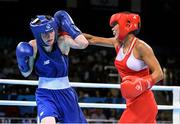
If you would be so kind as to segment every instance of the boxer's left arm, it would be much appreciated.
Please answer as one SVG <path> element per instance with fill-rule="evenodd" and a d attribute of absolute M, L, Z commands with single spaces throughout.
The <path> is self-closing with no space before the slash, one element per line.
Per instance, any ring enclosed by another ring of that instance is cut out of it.
<path fill-rule="evenodd" d="M 154 53 L 152 48 L 147 44 L 145 42 L 141 42 L 141 43 L 136 46 L 136 47 L 139 52 L 138 52 L 140 56 L 140 59 L 144 61 L 150 70 L 151 73 L 150 73 L 151 78 L 154 80 L 152 84 L 151 83 L 151 87 L 156 83 L 163 79 L 163 72 L 158 60 L 157 59 Z M 148 76 L 144 77 L 145 79 L 149 79 L 150 77 Z"/>
<path fill-rule="evenodd" d="M 63 35 L 59 37 L 58 42 L 58 46 L 63 54 L 66 55 L 68 55 L 70 50 L 70 48 L 77 49 L 83 49 L 87 47 L 89 45 L 85 43 L 84 43 L 82 39 L 82 42 L 77 42 L 74 40 L 68 35 Z"/>
<path fill-rule="evenodd" d="M 85 36 L 81 34 L 77 36 L 76 39 L 73 40 L 71 37 L 65 37 L 66 40 L 70 42 L 70 47 L 76 49 L 85 49 L 89 44 L 89 43 L 85 37 L 83 37 Z"/>
<path fill-rule="evenodd" d="M 122 79 L 121 90 L 122 93 L 125 98 L 133 98 L 138 96 L 148 89 L 149 89 L 157 82 L 163 79 L 163 73 L 159 63 L 157 59 L 154 54 L 153 50 L 152 49 L 149 45 L 144 42 L 138 42 L 140 43 L 136 45 L 135 48 L 138 52 L 141 60 L 143 60 L 147 65 L 150 70 L 151 73 L 150 74 L 143 77 L 139 77 L 129 76 L 125 77 Z"/>
<path fill-rule="evenodd" d="M 63 45 L 64 49 L 66 46 L 66 48 L 69 47 L 75 49 L 83 49 L 87 47 L 88 46 L 88 42 L 84 36 L 83 35 L 79 35 L 76 39 L 78 40 L 74 40 L 68 35 L 62 35 L 64 36 L 60 36 L 60 41 L 61 39 L 59 46 L 62 47 Z"/>

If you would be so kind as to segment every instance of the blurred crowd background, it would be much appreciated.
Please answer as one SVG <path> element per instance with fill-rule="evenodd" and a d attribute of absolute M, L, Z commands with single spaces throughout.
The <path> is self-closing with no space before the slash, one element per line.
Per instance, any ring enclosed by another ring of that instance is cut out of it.
<path fill-rule="evenodd" d="M 114 13 L 122 11 L 128 11 L 140 14 L 142 22 L 142 26 L 141 31 L 138 37 L 144 40 L 153 48 L 154 52 L 160 63 L 164 73 L 164 80 L 160 81 L 157 85 L 174 86 L 180 86 L 180 54 L 178 33 L 179 25 L 178 19 L 180 15 L 178 5 L 175 0 L 98 0 L 0 0 L 0 13 L 1 17 L 0 22 L 1 27 L 0 32 L 0 79 L 5 79 L 38 80 L 34 72 L 33 72 L 31 76 L 25 79 L 20 73 L 17 66 L 15 51 L 17 44 L 21 41 L 27 41 L 27 42 L 33 38 L 29 26 L 30 19 L 38 14 L 47 14 L 52 15 L 59 10 L 66 10 L 72 17 L 75 23 L 81 30 L 83 32 L 106 37 L 113 37 L 109 22 L 110 16 Z M 75 50 L 71 49 L 69 56 L 69 77 L 71 82 L 112 83 L 119 84 L 121 80 L 114 66 L 115 50 L 111 48 L 99 46 L 89 46 L 83 50 Z M 118 89 L 107 89 L 79 88 L 75 88 L 79 97 L 79 102 L 106 103 L 125 103 Z M 16 85 L 12 85 L 0 84 L 0 100 L 12 100 L 35 101 L 34 94 L 37 87 L 36 86 Z M 36 118 L 37 114 L 36 111 L 36 107 L 10 106 L 0 106 L 0 124 L 4 117 L 15 118 Z M 124 109 L 82 109 L 88 119 L 118 120 Z M 159 92 L 154 91 L 155 96 L 158 104 L 163 105 L 172 104 L 172 93 L 163 91 Z M 162 121 L 171 122 L 172 120 L 172 111 L 159 111 L 157 119 L 160 123 Z M 14 122 L 22 122 L 22 120 L 15 119 Z M 27 119 L 22 123 L 28 123 L 28 119 Z M 8 118 L 5 122 L 8 123 Z"/>

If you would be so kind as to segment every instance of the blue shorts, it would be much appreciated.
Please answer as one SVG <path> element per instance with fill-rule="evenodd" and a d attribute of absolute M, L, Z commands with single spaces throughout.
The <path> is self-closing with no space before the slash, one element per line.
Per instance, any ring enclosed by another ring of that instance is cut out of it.
<path fill-rule="evenodd" d="M 87 123 L 87 122 L 83 113 L 78 103 L 78 98 L 76 93 L 73 88 L 69 87 L 71 88 L 56 90 L 52 90 L 48 89 L 38 88 L 36 91 L 36 100 L 38 112 L 38 116 L 40 120 L 40 121 L 44 118 L 49 116 L 54 117 L 56 118 L 57 122 L 68 123 Z"/>

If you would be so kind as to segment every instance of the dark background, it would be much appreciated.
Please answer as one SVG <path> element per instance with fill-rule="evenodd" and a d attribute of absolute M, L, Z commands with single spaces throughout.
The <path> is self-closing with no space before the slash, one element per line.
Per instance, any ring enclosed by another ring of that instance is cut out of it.
<path fill-rule="evenodd" d="M 180 78 L 180 54 L 179 41 L 180 43 L 179 34 L 179 23 L 180 14 L 178 0 L 0 0 L 0 78 L 9 79 L 25 79 L 20 73 L 17 67 L 15 52 L 15 48 L 20 41 L 28 41 L 33 39 L 29 26 L 29 23 L 34 16 L 40 14 L 48 14 L 52 15 L 59 10 L 66 10 L 71 16 L 76 24 L 81 30 L 83 32 L 106 37 L 112 37 L 112 32 L 109 23 L 110 16 L 115 13 L 122 11 L 128 11 L 137 13 L 141 16 L 142 24 L 141 33 L 137 36 L 149 44 L 153 49 L 162 67 L 163 71 L 166 76 L 160 85 L 179 86 Z M 113 74 L 117 73 L 116 70 L 104 70 L 105 66 L 114 65 L 113 63 L 115 54 L 108 47 L 107 49 L 98 47 L 98 49 L 88 46 L 89 48 L 75 52 L 70 52 L 75 56 L 70 56 L 70 81 L 85 82 L 119 82 L 117 77 L 108 77 L 108 74 L 112 73 Z M 28 86 L 20 87 L 15 86 L 1 85 L 0 94 L 4 94 L 7 96 L 13 94 L 34 94 L 35 89 Z M 89 93 L 92 97 L 96 92 L 88 89 L 78 90 L 76 91 L 82 91 L 85 93 Z M 16 116 L 19 117 L 19 115 L 13 113 L 12 109 L 7 108 L 12 117 Z M 163 92 L 163 96 L 170 101 L 172 97 L 171 94 L 167 95 Z M 157 96 L 157 103 L 161 103 L 165 104 L 161 97 Z M 172 120 L 172 117 L 165 119 L 166 112 L 162 118 L 163 121 Z M 28 79 L 35 79 L 37 78 L 33 75 Z M 102 91 L 104 97 L 107 91 Z M 10 117 L 6 113 L 4 117 Z M 0 112 L 1 110 L 7 107 L 1 107 Z M 25 89 L 29 89 L 28 93 Z M 36 114 L 31 117 L 36 117 Z M 168 104 L 172 104 L 169 101 Z M 87 74 L 89 74 L 87 78 Z"/>
<path fill-rule="evenodd" d="M 180 53 L 179 44 L 179 19 L 180 17 L 178 4 L 176 0 L 0 0 L 0 17 L 1 15 L 0 24 L 1 25 L 0 32 L 0 42 L 6 42 L 6 39 L 12 38 L 15 46 L 19 41 L 28 41 L 33 39 L 31 32 L 29 28 L 29 23 L 34 16 L 40 14 L 48 14 L 53 15 L 57 11 L 62 9 L 67 11 L 72 17 L 75 23 L 81 30 L 83 32 L 106 37 L 112 37 L 112 33 L 111 29 L 109 25 L 109 19 L 111 15 L 117 12 L 122 11 L 128 11 L 137 13 L 141 16 L 142 26 L 140 34 L 137 36 L 139 37 L 150 45 L 151 45 L 154 51 L 157 56 L 168 56 L 179 57 Z M 2 45 L 1 48 L 7 48 L 7 45 Z"/>

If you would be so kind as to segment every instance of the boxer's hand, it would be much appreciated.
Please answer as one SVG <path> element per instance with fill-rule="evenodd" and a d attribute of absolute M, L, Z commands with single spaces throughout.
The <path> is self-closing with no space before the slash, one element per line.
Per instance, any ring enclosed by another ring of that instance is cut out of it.
<path fill-rule="evenodd" d="M 74 23 L 72 19 L 68 13 L 66 11 L 60 10 L 61 11 L 57 11 L 54 15 L 55 20 L 60 28 L 61 28 L 62 31 L 67 32 L 74 40 L 78 35 L 82 34 L 82 33 Z"/>
<path fill-rule="evenodd" d="M 147 76 L 142 78 L 140 78 L 136 76 L 127 76 L 122 79 L 121 88 L 121 92 L 123 97 L 126 98 L 134 98 L 138 96 L 148 89 L 152 87 L 154 83 L 153 78 L 152 80 L 151 76 Z"/>
<path fill-rule="evenodd" d="M 16 55 L 18 66 L 21 72 L 25 72 L 29 71 L 30 68 L 29 67 L 28 61 L 30 56 L 33 56 L 33 48 L 29 43 L 25 42 L 21 42 L 17 45 L 16 50 Z"/>

